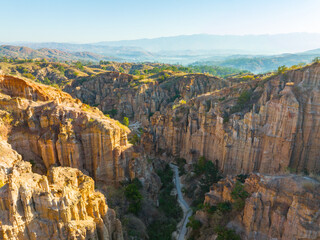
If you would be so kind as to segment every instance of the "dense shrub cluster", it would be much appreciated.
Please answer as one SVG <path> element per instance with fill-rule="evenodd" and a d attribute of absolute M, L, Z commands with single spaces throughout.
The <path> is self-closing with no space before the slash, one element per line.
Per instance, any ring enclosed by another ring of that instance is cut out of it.
<path fill-rule="evenodd" d="M 186 159 L 182 158 L 176 158 L 175 160 L 177 165 L 179 169 L 179 175 L 181 176 L 185 174 L 186 173 L 185 168 L 184 169 L 186 163 Z"/>
<path fill-rule="evenodd" d="M 234 201 L 233 204 L 233 208 L 238 211 L 244 210 L 243 209 L 245 205 L 245 200 L 249 195 L 247 191 L 245 191 L 244 186 L 240 181 L 237 181 L 231 193 L 231 196 Z"/>
<path fill-rule="evenodd" d="M 216 239 L 217 240 L 241 240 L 240 236 L 236 234 L 234 230 L 228 229 L 224 227 L 219 226 L 215 228 L 215 231 L 218 235 Z"/>
<path fill-rule="evenodd" d="M 128 212 L 129 210 L 129 212 L 137 215 L 141 208 L 142 196 L 139 190 L 142 186 L 141 182 L 137 179 L 134 179 L 130 184 L 125 187 L 125 195 L 126 199 L 130 202 Z"/>
<path fill-rule="evenodd" d="M 237 100 L 237 104 L 232 107 L 228 113 L 226 112 L 224 113 L 223 118 L 223 122 L 225 123 L 229 121 L 229 116 L 234 113 L 243 111 L 246 108 L 251 108 L 252 106 L 252 104 L 250 104 L 251 98 L 252 100 L 253 91 L 251 90 L 244 90 L 240 95 Z"/>
<path fill-rule="evenodd" d="M 170 165 L 166 165 L 165 169 L 157 172 L 157 173 L 161 179 L 162 187 L 159 198 L 159 208 L 162 212 L 163 216 L 148 226 L 148 231 L 149 239 L 156 240 L 171 240 L 171 235 L 176 229 L 177 224 L 181 219 L 183 215 L 182 209 L 180 207 L 175 196 L 171 196 L 171 192 L 174 187 L 172 180 L 173 180 L 173 172 L 169 166 Z"/>

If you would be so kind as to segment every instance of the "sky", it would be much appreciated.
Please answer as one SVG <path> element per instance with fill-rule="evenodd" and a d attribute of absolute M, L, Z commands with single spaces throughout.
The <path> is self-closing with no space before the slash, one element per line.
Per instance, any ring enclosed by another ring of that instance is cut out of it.
<path fill-rule="evenodd" d="M 298 32 L 320 33 L 320 18 L 319 14 L 320 0 L 156 0 L 46 0 L 0 0 L 1 7 L 0 20 L 0 42 L 18 42 L 22 41 L 37 42 L 58 42 L 91 43 L 103 41 L 125 40 L 206 33 L 222 35 L 272 34 Z"/>

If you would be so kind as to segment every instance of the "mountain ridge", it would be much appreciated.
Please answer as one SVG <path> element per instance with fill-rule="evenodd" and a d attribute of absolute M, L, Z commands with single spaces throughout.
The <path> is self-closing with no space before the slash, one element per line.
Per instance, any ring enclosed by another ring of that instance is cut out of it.
<path fill-rule="evenodd" d="M 181 35 L 168 37 L 150 38 L 152 39 L 147 38 L 132 40 L 108 41 L 93 43 L 94 45 L 121 46 L 129 46 L 142 47 L 149 51 L 183 50 L 227 49 L 233 49 L 244 50 L 263 53 L 279 53 L 285 51 L 297 52 L 300 51 L 306 51 L 311 49 L 320 47 L 318 43 L 320 39 L 320 34 L 316 33 L 287 33 L 285 34 L 275 34 L 253 35 L 217 35 L 205 34 Z M 213 46 L 219 46 L 217 47 L 211 47 Z"/>
<path fill-rule="evenodd" d="M 34 49 L 24 46 L 2 45 L 0 45 L 0 56 L 6 57 L 19 58 L 33 59 L 38 58 L 55 59 L 62 61 L 79 60 L 84 61 L 88 61 L 111 60 L 121 60 L 114 57 L 110 57 L 97 54 L 86 51 L 82 52 L 73 52 L 63 51 L 58 49 L 44 48 Z"/>

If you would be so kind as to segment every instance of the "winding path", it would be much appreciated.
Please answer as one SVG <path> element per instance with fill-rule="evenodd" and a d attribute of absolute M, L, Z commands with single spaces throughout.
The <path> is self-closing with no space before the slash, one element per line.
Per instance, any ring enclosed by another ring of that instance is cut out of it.
<path fill-rule="evenodd" d="M 177 191 L 178 197 L 178 201 L 184 213 L 183 223 L 179 230 L 178 231 L 178 236 L 177 240 L 184 240 L 187 232 L 187 228 L 186 226 L 188 222 L 188 218 L 192 215 L 192 210 L 184 199 L 181 191 L 181 187 L 179 175 L 179 171 L 177 166 L 173 164 L 170 164 L 170 166 L 173 170 L 175 175 L 174 180 Z"/>

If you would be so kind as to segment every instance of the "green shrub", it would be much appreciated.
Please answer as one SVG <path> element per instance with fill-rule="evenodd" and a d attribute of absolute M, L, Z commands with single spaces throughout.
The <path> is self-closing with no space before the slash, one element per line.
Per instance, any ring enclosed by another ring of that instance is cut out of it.
<path fill-rule="evenodd" d="M 220 226 L 219 226 L 214 229 L 215 231 L 218 235 L 216 239 L 217 240 L 241 240 L 240 236 L 236 234 L 234 230 L 228 229 L 224 227 Z"/>
<path fill-rule="evenodd" d="M 277 74 L 281 74 L 285 73 L 288 69 L 285 65 L 281 65 L 283 66 L 279 66 L 277 70 Z"/>
<path fill-rule="evenodd" d="M 162 186 L 159 197 L 159 210 L 162 212 L 163 216 L 161 219 L 154 222 L 148 226 L 148 231 L 149 239 L 162 240 L 171 240 L 171 234 L 176 230 L 176 226 L 182 217 L 183 213 L 181 208 L 178 203 L 176 198 L 173 196 L 171 196 L 171 192 L 174 187 L 173 180 L 173 172 L 168 163 L 163 170 L 156 171 L 158 175 L 161 179 Z"/>
<path fill-rule="evenodd" d="M 252 93 L 253 92 L 249 91 L 245 90 L 247 91 L 243 91 L 238 98 L 237 103 L 237 104 L 241 105 L 245 105 L 249 100 L 250 102 L 251 95 L 252 97 Z"/>
<path fill-rule="evenodd" d="M 197 162 L 197 163 L 194 164 L 194 172 L 198 175 L 202 174 L 203 173 L 204 173 L 206 165 L 206 161 L 207 162 L 205 158 L 205 156 L 204 158 L 203 156 L 199 158 Z"/>
<path fill-rule="evenodd" d="M 51 82 L 47 77 L 45 78 L 44 79 L 43 83 L 47 85 L 50 85 L 51 83 Z"/>
<path fill-rule="evenodd" d="M 62 65 L 58 65 L 57 67 L 61 74 L 62 75 L 64 76 L 65 74 L 65 69 Z"/>
<path fill-rule="evenodd" d="M 128 211 L 134 214 L 136 214 L 140 211 L 141 207 L 141 203 L 142 197 L 141 193 L 139 191 L 138 186 L 134 183 L 132 183 L 125 187 L 125 195 L 128 201 L 130 202 Z"/>
<path fill-rule="evenodd" d="M 241 183 L 245 183 L 245 180 L 250 176 L 247 174 L 240 174 L 238 175 L 237 176 L 237 180 L 241 182 Z"/>
<path fill-rule="evenodd" d="M 249 194 L 246 190 L 245 192 L 244 185 L 239 181 L 237 181 L 231 193 L 231 196 L 234 201 L 233 204 L 234 209 L 235 209 L 238 211 L 244 210 L 243 209 L 245 205 L 245 200 L 249 195 Z"/>
<path fill-rule="evenodd" d="M 171 218 L 178 220 L 183 216 L 182 211 L 179 205 L 178 204 L 175 196 L 170 195 L 171 191 L 170 192 L 166 191 L 164 191 L 160 194 L 159 201 L 159 208 L 165 213 L 166 217 Z"/>
<path fill-rule="evenodd" d="M 144 75 L 140 75 L 139 78 L 139 80 L 141 80 L 145 79 L 146 76 Z"/>
<path fill-rule="evenodd" d="M 124 117 L 123 120 L 123 125 L 127 126 L 128 128 L 129 124 L 129 120 L 128 117 Z"/>
<path fill-rule="evenodd" d="M 137 186 L 138 189 L 142 189 L 143 186 L 141 182 L 138 178 L 134 178 L 132 181 L 133 184 Z"/>
<path fill-rule="evenodd" d="M 222 213 L 226 213 L 231 211 L 232 210 L 232 206 L 230 202 L 221 202 L 217 204 L 217 209 Z"/>
<path fill-rule="evenodd" d="M 29 162 L 31 163 L 32 167 L 34 167 L 36 163 L 35 162 L 33 159 L 30 159 Z"/>
<path fill-rule="evenodd" d="M 218 66 L 202 65 L 194 64 L 188 66 L 188 69 L 184 69 L 180 68 L 186 72 L 207 73 L 211 74 L 215 76 L 219 76 L 224 78 L 230 76 L 228 75 L 236 74 L 247 73 L 249 72 L 245 70 L 241 70 L 234 68 L 230 67 Z"/>
<path fill-rule="evenodd" d="M 105 111 L 104 114 L 107 114 L 111 116 L 111 117 L 115 117 L 116 116 L 118 111 L 116 110 L 118 109 L 113 109 L 109 111 Z"/>
<path fill-rule="evenodd" d="M 207 212 L 210 214 L 214 214 L 212 213 L 216 212 L 217 209 L 219 209 L 215 206 L 211 206 L 210 208 L 207 208 Z"/>
<path fill-rule="evenodd" d="M 200 181 L 200 185 L 201 189 L 204 194 L 209 191 L 210 188 L 213 184 L 218 182 L 221 178 L 220 174 L 217 168 L 211 161 L 207 161 L 205 164 L 205 170 L 203 174 L 203 176 Z"/>
<path fill-rule="evenodd" d="M 228 115 L 224 115 L 223 118 L 223 123 L 225 123 L 229 122 L 229 116 Z"/>
<path fill-rule="evenodd" d="M 101 65 L 107 65 L 111 63 L 110 61 L 106 61 L 100 60 L 99 63 Z"/>
<path fill-rule="evenodd" d="M 204 195 L 209 191 L 211 186 L 215 183 L 219 181 L 221 178 L 220 174 L 217 168 L 211 161 L 207 161 L 204 157 L 200 157 L 198 161 L 194 164 L 193 165 L 194 172 L 196 177 L 200 178 L 200 190 L 197 195 L 197 201 L 201 203 L 204 201 Z M 195 206 L 198 204 L 194 205 L 195 201 L 192 204 L 192 206 Z"/>
<path fill-rule="evenodd" d="M 231 108 L 230 113 L 231 114 L 242 111 L 244 109 L 249 106 L 248 103 L 250 102 L 253 92 L 250 90 L 244 90 L 240 95 L 237 100 L 237 104 Z"/>
<path fill-rule="evenodd" d="M 23 76 L 30 79 L 35 80 L 35 76 L 33 74 L 29 73 L 24 73 Z"/>
<path fill-rule="evenodd" d="M 139 76 L 141 74 L 139 70 L 135 70 L 133 73 L 133 75 L 138 75 Z"/>
<path fill-rule="evenodd" d="M 213 205 L 213 206 L 208 205 L 210 204 L 205 204 L 203 208 L 207 213 L 211 214 L 215 213 L 218 209 L 217 206 Z"/>
<path fill-rule="evenodd" d="M 161 219 L 155 221 L 148 226 L 148 235 L 150 240 L 172 240 L 172 234 L 176 229 L 177 222 L 173 219 Z"/>
<path fill-rule="evenodd" d="M 296 168 L 288 167 L 287 166 L 287 170 L 286 168 L 287 172 L 289 172 L 291 174 L 296 174 L 297 173 L 297 169 Z"/>
<path fill-rule="evenodd" d="M 137 146 L 140 142 L 140 137 L 136 134 L 134 134 L 129 140 L 129 142 L 135 146 Z"/>
<path fill-rule="evenodd" d="M 84 67 L 83 64 L 79 61 L 78 61 L 75 63 L 75 67 L 82 71 L 83 69 L 84 71 Z"/>
<path fill-rule="evenodd" d="M 200 229 L 202 225 L 200 221 L 195 219 L 194 216 L 190 216 L 189 218 L 189 222 L 187 223 L 187 227 L 191 227 L 193 229 L 191 230 L 196 230 Z"/>
<path fill-rule="evenodd" d="M 184 167 L 186 163 L 186 159 L 182 158 L 177 158 L 175 159 L 177 164 L 177 165 L 179 168 L 179 175 L 181 176 L 185 174 L 186 172 L 185 173 L 185 169 Z"/>
<path fill-rule="evenodd" d="M 240 198 L 244 199 L 248 197 L 248 195 L 249 195 L 247 191 L 245 191 L 244 186 L 240 181 L 237 181 L 231 193 L 232 198 L 235 199 Z"/>

